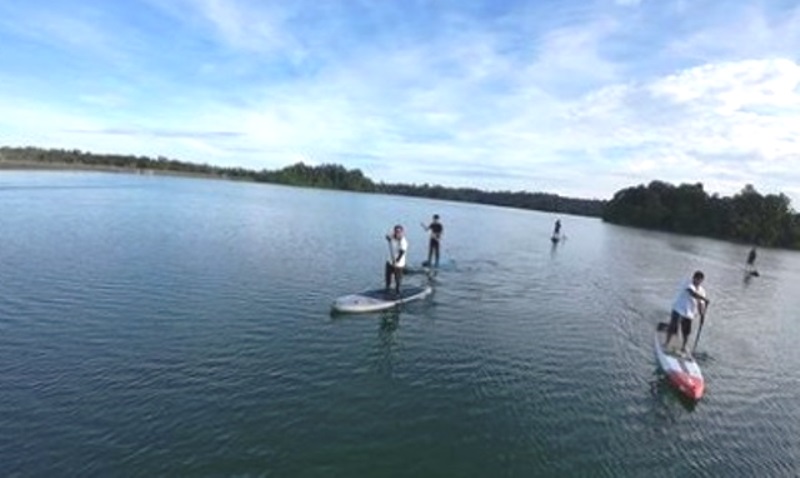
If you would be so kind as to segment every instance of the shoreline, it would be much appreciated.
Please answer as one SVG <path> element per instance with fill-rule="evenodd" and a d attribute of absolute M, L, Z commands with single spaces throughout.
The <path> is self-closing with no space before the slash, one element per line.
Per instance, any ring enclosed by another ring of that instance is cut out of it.
<path fill-rule="evenodd" d="M 0 172 L 7 171 L 67 171 L 100 172 L 123 174 L 142 175 L 154 175 L 223 180 L 236 181 L 251 181 L 248 179 L 240 179 L 227 177 L 215 174 L 211 174 L 163 169 L 121 167 L 102 165 L 91 165 L 79 163 L 55 162 L 23 161 L 0 159 Z"/>

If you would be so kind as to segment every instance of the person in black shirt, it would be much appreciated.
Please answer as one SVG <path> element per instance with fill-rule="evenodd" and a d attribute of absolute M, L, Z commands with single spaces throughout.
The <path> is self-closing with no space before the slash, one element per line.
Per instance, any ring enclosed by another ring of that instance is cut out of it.
<path fill-rule="evenodd" d="M 440 254 L 440 244 L 443 231 L 443 226 L 439 220 L 439 215 L 434 213 L 432 221 L 429 225 L 422 224 L 422 226 L 425 230 L 430 232 L 428 258 L 425 265 L 429 266 L 438 267 Z"/>

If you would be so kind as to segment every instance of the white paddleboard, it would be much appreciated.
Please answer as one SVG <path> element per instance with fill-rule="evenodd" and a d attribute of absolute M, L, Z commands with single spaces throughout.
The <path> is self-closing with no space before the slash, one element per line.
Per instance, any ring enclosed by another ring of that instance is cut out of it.
<path fill-rule="evenodd" d="M 395 293 L 393 288 L 388 292 L 384 289 L 375 289 L 353 294 L 346 295 L 338 298 L 332 303 L 332 309 L 337 312 L 348 313 L 363 313 L 374 312 L 389 309 L 404 303 L 421 299 L 426 297 L 431 294 L 433 290 L 430 286 L 420 287 L 412 287 L 402 288 L 399 295 Z"/>
<path fill-rule="evenodd" d="M 430 273 L 438 270 L 449 271 L 455 270 L 456 264 L 454 260 L 450 259 L 443 259 L 437 264 L 431 265 L 427 260 L 423 261 L 419 266 L 407 266 L 403 269 L 405 274 L 415 274 Z"/>
<path fill-rule="evenodd" d="M 446 270 L 450 270 L 455 269 L 456 265 L 455 260 L 448 258 L 442 258 L 438 264 L 430 264 L 427 260 L 422 262 L 422 267 L 427 267 L 433 269 Z"/>
<path fill-rule="evenodd" d="M 421 266 L 407 266 L 403 269 L 403 273 L 407 275 L 422 274 L 426 274 L 431 272 L 431 269 L 428 267 L 423 265 Z"/>

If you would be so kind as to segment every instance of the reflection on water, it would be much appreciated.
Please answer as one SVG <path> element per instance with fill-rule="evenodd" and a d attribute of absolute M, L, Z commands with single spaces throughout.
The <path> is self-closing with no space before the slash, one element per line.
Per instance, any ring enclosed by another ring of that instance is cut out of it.
<path fill-rule="evenodd" d="M 394 372 L 394 363 L 397 345 L 396 333 L 400 324 L 400 313 L 398 308 L 394 310 L 387 311 L 380 314 L 378 331 L 379 347 L 380 353 L 377 365 L 378 372 L 383 375 L 389 377 L 393 376 Z"/>

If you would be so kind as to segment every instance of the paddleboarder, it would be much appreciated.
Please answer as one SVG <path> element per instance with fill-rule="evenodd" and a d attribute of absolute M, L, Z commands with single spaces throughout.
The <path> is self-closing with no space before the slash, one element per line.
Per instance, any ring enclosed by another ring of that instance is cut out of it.
<path fill-rule="evenodd" d="M 710 302 L 707 298 L 705 290 L 702 286 L 704 279 L 704 273 L 698 270 L 693 274 L 691 278 L 682 283 L 681 287 L 673 303 L 671 313 L 671 318 L 667 332 L 666 340 L 663 347 L 667 350 L 671 339 L 678 331 L 679 324 L 683 336 L 681 352 L 686 353 L 686 346 L 688 338 L 691 333 L 693 319 L 699 315 L 701 322 L 701 327 L 705 316 L 705 310 Z"/>
<path fill-rule="evenodd" d="M 565 239 L 565 237 L 561 235 L 561 222 L 558 218 L 555 222 L 553 232 L 551 236 L 551 241 L 554 248 L 561 239 Z"/>
<path fill-rule="evenodd" d="M 389 247 L 390 255 L 385 266 L 385 286 L 386 292 L 390 292 L 392 276 L 394 277 L 395 285 L 395 292 L 399 295 L 402 278 L 404 266 L 405 268 L 408 243 L 404 235 L 404 229 L 402 225 L 395 225 L 391 234 L 387 234 L 386 237 Z"/>
<path fill-rule="evenodd" d="M 757 247 L 753 246 L 750 251 L 747 258 L 746 265 L 747 271 L 752 274 L 755 270 L 755 268 L 754 264 L 757 256 L 756 248 Z"/>
<path fill-rule="evenodd" d="M 425 230 L 430 232 L 428 255 L 426 263 L 427 266 L 431 266 L 438 267 L 440 254 L 440 244 L 443 231 L 443 227 L 438 214 L 433 214 L 432 221 L 429 225 L 422 224 L 422 226 Z M 431 259 L 435 259 L 434 263 Z"/>

